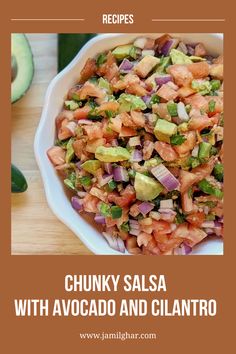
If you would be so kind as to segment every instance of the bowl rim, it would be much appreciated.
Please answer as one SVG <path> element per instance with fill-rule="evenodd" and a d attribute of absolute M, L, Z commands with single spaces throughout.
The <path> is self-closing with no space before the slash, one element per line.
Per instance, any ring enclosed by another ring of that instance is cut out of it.
<path fill-rule="evenodd" d="M 40 144 L 45 122 L 47 118 L 47 112 L 49 108 L 50 104 L 50 99 L 56 84 L 60 79 L 67 75 L 68 72 L 76 66 L 79 60 L 86 55 L 86 53 L 93 45 L 102 40 L 107 39 L 123 37 L 128 36 L 139 36 L 145 35 L 145 36 L 153 34 L 161 35 L 163 33 L 151 33 L 109 33 L 99 34 L 89 40 L 79 51 L 73 60 L 60 72 L 51 80 L 48 86 L 45 94 L 44 99 L 42 110 L 39 122 L 36 131 L 34 141 L 34 153 L 36 161 L 38 165 L 42 180 L 43 185 L 45 192 L 47 202 L 50 208 L 56 217 L 70 229 L 81 241 L 86 247 L 96 255 L 129 255 L 129 253 L 121 253 L 110 248 L 110 253 L 103 252 L 99 249 L 83 235 L 83 232 L 78 233 L 78 231 L 75 226 L 68 221 L 58 210 L 54 202 L 53 201 L 53 197 L 50 188 L 50 184 L 47 182 L 46 173 L 44 170 L 43 162 L 40 156 Z M 223 41 L 223 33 L 204 33 L 206 34 L 218 38 Z M 181 33 L 174 33 L 174 35 L 192 35 L 188 32 L 183 32 Z M 202 33 L 191 33 L 195 35 L 197 34 L 202 35 Z M 220 252 L 219 255 L 223 254 L 223 249 L 221 254 Z"/>

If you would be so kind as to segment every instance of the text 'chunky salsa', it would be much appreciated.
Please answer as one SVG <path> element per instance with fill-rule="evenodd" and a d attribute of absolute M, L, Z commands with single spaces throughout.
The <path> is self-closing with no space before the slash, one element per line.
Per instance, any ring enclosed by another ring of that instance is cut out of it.
<path fill-rule="evenodd" d="M 189 254 L 195 246 L 207 237 L 223 235 L 223 89 L 223 57 L 211 57 L 202 43 L 193 43 L 189 44 L 166 34 L 156 39 L 142 37 L 129 44 L 119 46 L 110 51 L 101 53 L 94 58 L 88 58 L 81 72 L 79 80 L 68 92 L 62 112 L 56 118 L 57 139 L 54 146 L 48 150 L 48 156 L 55 168 L 63 176 L 64 184 L 74 193 L 71 199 L 72 207 L 81 214 L 88 212 L 101 227 L 105 238 L 112 248 L 124 253 L 126 248 L 130 254 L 161 255 L 176 255 Z"/>

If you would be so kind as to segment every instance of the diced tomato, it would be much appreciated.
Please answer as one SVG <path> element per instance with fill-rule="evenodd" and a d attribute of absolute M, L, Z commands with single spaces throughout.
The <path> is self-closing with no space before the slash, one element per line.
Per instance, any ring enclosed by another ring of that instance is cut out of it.
<path fill-rule="evenodd" d="M 158 104 L 154 104 L 152 107 L 153 114 L 154 113 L 155 113 L 159 115 L 159 117 L 170 121 L 171 119 L 171 117 L 168 111 L 167 107 L 167 103 L 162 103 Z"/>
<path fill-rule="evenodd" d="M 48 157 L 53 164 L 54 166 L 63 165 L 65 162 L 65 157 L 66 153 L 65 150 L 58 146 L 54 146 L 48 150 L 47 153 Z"/>
<path fill-rule="evenodd" d="M 86 212 L 98 213 L 98 204 L 100 201 L 97 197 L 93 196 L 92 195 L 88 193 L 84 198 L 83 201 L 83 207 Z"/>
<path fill-rule="evenodd" d="M 195 92 L 192 88 L 188 87 L 181 87 L 178 91 L 178 93 L 179 97 L 184 98 L 185 98 L 195 93 Z"/>
<path fill-rule="evenodd" d="M 169 66 L 167 70 L 170 75 L 173 76 L 175 83 L 179 86 L 189 86 L 193 79 L 193 76 L 186 66 L 187 65 L 176 64 L 174 65 Z"/>
<path fill-rule="evenodd" d="M 97 109 L 97 112 L 105 116 L 106 116 L 106 111 L 113 112 L 117 112 L 117 111 L 119 107 L 119 103 L 116 101 L 108 101 L 110 102 L 105 102 L 100 105 Z"/>
<path fill-rule="evenodd" d="M 79 108 L 74 111 L 74 118 L 78 120 L 83 119 L 87 119 L 88 115 L 91 110 L 92 109 L 88 106 L 84 106 L 84 107 Z"/>
<path fill-rule="evenodd" d="M 126 127 L 122 127 L 119 135 L 121 137 L 125 137 L 136 136 L 137 134 L 136 130 L 132 128 Z"/>
<path fill-rule="evenodd" d="M 147 246 L 149 242 L 150 241 L 152 240 L 152 236 L 149 234 L 145 232 L 141 232 L 137 237 L 137 243 L 140 248 L 142 245 Z"/>
<path fill-rule="evenodd" d="M 122 125 L 122 123 L 120 115 L 117 115 L 117 116 L 111 119 L 109 123 L 109 127 L 114 131 L 118 133 L 120 133 Z"/>
<path fill-rule="evenodd" d="M 135 203 L 130 207 L 129 213 L 131 216 L 136 217 L 140 214 L 139 205 L 142 203 L 139 201 Z"/>
<path fill-rule="evenodd" d="M 218 117 L 207 117 L 209 116 L 205 114 L 203 115 L 195 116 L 190 119 L 189 122 L 188 126 L 190 130 L 196 130 L 200 131 L 208 127 L 210 127 L 218 123 Z"/>
<path fill-rule="evenodd" d="M 198 182 L 205 178 L 211 174 L 214 167 L 216 160 L 217 162 L 217 158 L 218 157 L 212 156 L 209 161 L 205 164 L 203 164 L 193 169 L 192 168 L 192 173 L 196 175 L 197 179 L 196 183 L 197 182 Z"/>
<path fill-rule="evenodd" d="M 176 229 L 172 232 L 172 237 L 179 238 L 187 238 L 189 233 L 188 228 L 188 224 L 186 223 L 181 223 L 183 224 L 179 224 Z"/>
<path fill-rule="evenodd" d="M 202 61 L 202 62 L 193 63 L 191 64 L 187 64 L 187 67 L 188 69 L 192 74 L 195 79 L 198 79 L 207 77 L 209 74 L 209 65 L 206 61 Z"/>
<path fill-rule="evenodd" d="M 134 189 L 131 185 L 129 185 L 121 192 L 121 196 L 116 192 L 112 192 L 108 194 L 108 201 L 111 202 L 112 202 L 121 207 L 126 207 L 132 203 L 135 199 L 136 195 Z"/>
<path fill-rule="evenodd" d="M 85 99 L 89 97 L 93 97 L 102 98 L 105 96 L 105 92 L 103 90 L 96 86 L 92 83 L 88 81 L 87 81 L 79 91 L 79 95 L 80 99 L 84 100 Z"/>
<path fill-rule="evenodd" d="M 195 47 L 194 51 L 194 55 L 197 56 L 202 57 L 206 55 L 207 53 L 206 49 L 203 43 L 198 43 Z"/>
<path fill-rule="evenodd" d="M 205 97 L 201 95 L 198 93 L 195 94 L 185 98 L 184 101 L 187 104 L 189 104 L 193 107 L 191 108 L 196 108 L 200 110 L 201 109 L 207 110 L 208 108 L 208 102 Z"/>
<path fill-rule="evenodd" d="M 145 125 L 145 117 L 143 113 L 142 112 L 132 111 L 130 113 L 132 120 L 134 124 L 134 126 L 139 127 L 144 127 Z"/>
<path fill-rule="evenodd" d="M 213 63 L 216 64 L 223 64 L 223 55 L 218 56 L 217 58 L 213 59 Z"/>
<path fill-rule="evenodd" d="M 118 134 L 113 130 L 112 130 L 110 126 L 110 122 L 106 119 L 103 119 L 102 122 L 102 128 L 103 136 L 106 140 L 107 142 L 111 142 L 112 140 L 117 138 Z"/>
<path fill-rule="evenodd" d="M 178 158 L 178 154 L 175 151 L 170 144 L 164 142 L 158 141 L 154 144 L 155 149 L 163 160 L 170 162 L 175 160 Z"/>
<path fill-rule="evenodd" d="M 102 126 L 103 125 L 99 122 L 95 123 L 91 124 L 93 125 L 86 125 L 82 128 L 85 130 L 87 137 L 88 135 L 89 140 L 101 138 L 103 137 Z"/>
<path fill-rule="evenodd" d="M 193 211 L 194 207 L 194 206 L 191 194 L 190 195 L 189 191 L 187 191 L 181 194 L 181 203 L 182 209 L 184 213 L 189 213 Z"/>
<path fill-rule="evenodd" d="M 75 140 L 73 143 L 73 148 L 76 156 L 80 159 L 81 159 L 81 154 L 82 156 L 83 151 L 85 151 L 86 144 L 84 140 L 82 139 L 78 139 L 80 140 Z"/>
<path fill-rule="evenodd" d="M 179 246 L 182 242 L 183 241 L 182 238 L 170 237 L 166 242 L 162 243 L 158 243 L 158 246 L 162 252 L 167 252 L 174 249 L 175 248 Z"/>
<path fill-rule="evenodd" d="M 94 59 L 89 58 L 86 62 L 82 70 L 81 69 L 80 78 L 80 82 L 83 83 L 89 79 L 91 77 L 95 75 L 96 69 L 96 60 Z"/>
<path fill-rule="evenodd" d="M 126 127 L 135 128 L 136 126 L 136 125 L 133 120 L 129 114 L 130 113 L 124 112 L 119 115 L 123 125 Z"/>
<path fill-rule="evenodd" d="M 149 140 L 145 141 L 144 140 L 143 147 L 143 159 L 145 160 L 149 160 L 151 158 L 154 148 L 154 143 L 151 141 L 147 141 Z"/>
<path fill-rule="evenodd" d="M 210 74 L 213 78 L 221 80 L 223 80 L 223 64 L 213 64 L 211 65 L 210 66 Z"/>
<path fill-rule="evenodd" d="M 161 253 L 157 243 L 155 239 L 154 240 L 154 236 L 148 243 L 146 247 L 144 245 L 143 248 L 145 249 L 153 255 L 160 255 Z"/>
<path fill-rule="evenodd" d="M 205 216 L 204 212 L 195 212 L 197 213 L 192 213 L 187 216 L 186 219 L 190 224 L 197 227 L 201 227 L 201 226 L 205 219 Z"/>
<path fill-rule="evenodd" d="M 107 217 L 106 216 L 105 221 L 107 227 L 112 227 L 116 225 L 117 223 L 117 219 L 112 219 L 111 217 Z"/>
<path fill-rule="evenodd" d="M 181 193 L 185 193 L 198 179 L 198 178 L 194 173 L 183 170 L 181 170 L 180 173 L 179 179 L 180 185 L 180 189 Z"/>
<path fill-rule="evenodd" d="M 95 152 L 97 148 L 97 147 L 101 146 L 105 146 L 106 142 L 106 139 L 104 138 L 100 138 L 98 139 L 93 139 L 88 142 L 86 146 L 86 151 L 90 153 L 95 153 Z"/>
<path fill-rule="evenodd" d="M 131 235 L 127 237 L 126 242 L 126 247 L 129 253 L 134 254 L 140 254 L 141 252 L 140 248 L 138 246 L 137 241 L 137 237 L 133 236 L 132 237 Z"/>
<path fill-rule="evenodd" d="M 109 81 L 116 77 L 119 77 L 119 69 L 116 63 L 116 60 L 110 51 L 109 51 L 106 57 L 106 62 L 99 67 L 97 71 L 98 75 L 103 76 Z"/>
<path fill-rule="evenodd" d="M 139 96 L 145 96 L 147 93 L 146 89 L 138 83 L 135 83 L 128 85 L 126 89 L 126 91 L 127 93 Z"/>
<path fill-rule="evenodd" d="M 205 96 L 205 98 L 208 102 L 209 103 L 210 101 L 214 101 L 215 103 L 213 114 L 218 113 L 224 112 L 223 111 L 223 101 L 222 97 L 216 96 Z"/>
<path fill-rule="evenodd" d="M 157 220 L 153 220 L 153 228 L 154 226 L 153 234 L 156 235 L 154 234 L 159 234 L 161 235 L 171 233 L 171 227 L 170 223 L 166 222 L 168 221 L 161 220 L 155 221 Z"/>
<path fill-rule="evenodd" d="M 157 95 L 164 99 L 164 100 L 168 101 L 176 99 L 178 97 L 178 93 L 172 88 L 167 84 L 165 84 L 161 86 L 157 92 Z"/>
<path fill-rule="evenodd" d="M 172 38 L 169 34 L 165 34 L 155 40 L 155 45 L 160 53 L 161 53 L 161 50 L 163 46 L 164 46 L 166 42 L 172 39 Z"/>
<path fill-rule="evenodd" d="M 190 246 L 192 247 L 202 241 L 207 235 L 207 233 L 203 231 L 203 230 L 192 225 L 189 225 L 188 230 L 187 242 L 189 245 Z"/>
<path fill-rule="evenodd" d="M 195 131 L 191 131 L 184 134 L 184 135 L 186 139 L 182 144 L 173 146 L 174 150 L 181 156 L 184 155 L 189 152 L 193 149 L 196 143 L 196 135 Z"/>

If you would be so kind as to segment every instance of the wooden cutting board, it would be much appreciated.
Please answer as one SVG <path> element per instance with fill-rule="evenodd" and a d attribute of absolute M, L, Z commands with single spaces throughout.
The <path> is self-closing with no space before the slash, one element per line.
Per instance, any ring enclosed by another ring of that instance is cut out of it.
<path fill-rule="evenodd" d="M 35 68 L 35 72 L 32 85 L 26 95 L 19 101 L 12 105 L 12 162 L 20 168 L 26 176 L 29 187 L 26 193 L 18 194 L 12 194 L 12 254 L 17 255 L 42 255 L 46 254 L 59 255 L 87 255 L 92 254 L 72 232 L 54 216 L 47 204 L 40 174 L 35 159 L 33 149 L 33 144 L 35 132 L 39 122 L 45 93 L 50 80 L 57 74 L 57 34 L 28 34 L 27 36 L 30 42 L 34 57 Z"/>

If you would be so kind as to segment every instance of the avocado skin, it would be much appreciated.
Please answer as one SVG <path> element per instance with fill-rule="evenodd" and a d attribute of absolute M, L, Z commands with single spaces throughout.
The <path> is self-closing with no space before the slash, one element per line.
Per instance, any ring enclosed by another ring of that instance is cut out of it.
<path fill-rule="evenodd" d="M 11 192 L 14 193 L 21 193 L 26 191 L 28 187 L 27 181 L 22 173 L 17 167 L 12 164 L 11 167 Z"/>
<path fill-rule="evenodd" d="M 16 83 L 17 78 L 20 73 L 21 69 L 21 65 L 27 65 L 28 70 L 27 83 L 24 88 L 16 86 L 12 88 L 11 97 L 11 103 L 14 103 L 21 99 L 26 93 L 30 87 L 33 79 L 34 73 L 34 67 L 33 56 L 30 45 L 27 38 L 24 34 L 14 33 L 11 35 L 11 39 L 12 43 L 14 42 L 13 46 L 15 47 L 20 46 L 24 47 L 25 53 L 27 53 L 27 62 L 24 57 L 24 60 L 22 64 L 21 63 L 15 52 L 15 48 L 13 49 L 12 47 L 12 63 L 13 65 L 12 70 L 15 71 L 17 67 L 17 71 L 13 75 L 14 80 L 12 81 L 12 85 Z"/>

